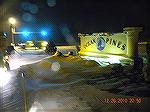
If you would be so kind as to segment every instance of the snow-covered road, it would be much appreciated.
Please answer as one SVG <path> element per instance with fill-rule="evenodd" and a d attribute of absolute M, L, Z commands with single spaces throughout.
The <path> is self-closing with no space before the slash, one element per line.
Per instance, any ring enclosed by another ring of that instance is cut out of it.
<path fill-rule="evenodd" d="M 10 68 L 11 70 L 16 69 L 23 65 L 29 64 L 39 61 L 44 58 L 48 56 L 48 55 L 45 54 L 43 50 L 30 50 L 17 49 L 17 50 L 13 52 L 15 53 L 13 53 L 9 56 L 9 60 Z"/>
<path fill-rule="evenodd" d="M 141 81 L 143 79 L 135 79 L 133 75 L 138 75 L 130 69 L 126 69 L 122 70 L 121 66 L 117 66 L 116 70 L 112 70 L 112 66 L 108 66 L 104 67 L 100 66 L 97 62 L 90 60 L 86 60 L 78 56 L 49 56 L 45 55 L 42 51 L 34 51 L 28 50 L 26 51 L 17 51 L 12 57 L 19 61 L 15 63 L 22 65 L 19 69 L 13 70 L 13 74 L 16 74 L 18 87 L 21 91 L 17 98 L 21 95 L 20 99 L 23 99 L 24 103 L 24 107 L 25 112 L 77 112 L 123 112 L 135 111 L 138 112 L 149 112 L 150 108 L 148 105 L 150 102 L 149 93 L 150 93 L 149 89 L 150 85 L 145 83 Z M 9 96 L 9 101 L 7 97 L 7 102 L 13 101 Z M 23 61 L 27 63 L 21 64 L 21 63 L 19 63 Z M 17 92 L 17 89 L 12 90 Z M 144 94 L 145 91 L 148 94 Z M 132 100 L 132 102 L 129 101 Z"/>

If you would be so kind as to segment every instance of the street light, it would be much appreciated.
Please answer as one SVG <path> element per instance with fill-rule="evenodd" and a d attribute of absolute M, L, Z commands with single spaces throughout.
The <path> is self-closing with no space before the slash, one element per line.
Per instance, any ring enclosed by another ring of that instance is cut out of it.
<path fill-rule="evenodd" d="M 26 31 L 23 31 L 22 33 L 25 37 L 29 36 L 30 32 Z"/>
<path fill-rule="evenodd" d="M 10 17 L 9 19 L 9 23 L 14 25 L 16 22 L 16 20 L 14 18 Z"/>
<path fill-rule="evenodd" d="M 46 36 L 47 34 L 47 32 L 43 30 L 42 29 L 41 34 L 42 36 Z"/>
<path fill-rule="evenodd" d="M 15 26 L 16 22 L 15 18 L 11 17 L 8 19 L 8 20 L 10 24 L 11 34 L 12 40 L 12 44 L 15 44 L 14 35 L 13 35 L 15 32 Z"/>

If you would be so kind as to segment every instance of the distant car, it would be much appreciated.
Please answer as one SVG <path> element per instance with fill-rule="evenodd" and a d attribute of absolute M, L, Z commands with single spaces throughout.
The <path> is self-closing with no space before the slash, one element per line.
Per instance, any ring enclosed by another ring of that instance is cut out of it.
<path fill-rule="evenodd" d="M 44 48 L 47 46 L 48 42 L 46 41 L 34 41 L 36 42 L 30 41 L 28 41 L 24 43 L 19 43 L 18 46 L 24 49 L 27 47 L 31 47 Z"/>
<path fill-rule="evenodd" d="M 25 49 L 25 43 L 19 43 L 18 46 L 24 49 Z"/>
<path fill-rule="evenodd" d="M 28 42 L 18 44 L 18 46 L 24 49 L 27 47 L 34 47 L 35 45 L 33 41 L 26 41 Z"/>
<path fill-rule="evenodd" d="M 46 48 L 46 47 L 48 43 L 47 41 L 37 41 L 37 44 L 35 46 L 39 48 Z"/>
<path fill-rule="evenodd" d="M 41 45 L 41 47 L 46 47 L 48 44 L 48 42 L 46 41 L 38 41 Z"/>
<path fill-rule="evenodd" d="M 27 41 L 25 44 L 26 47 L 34 47 L 34 42 L 32 41 Z"/>

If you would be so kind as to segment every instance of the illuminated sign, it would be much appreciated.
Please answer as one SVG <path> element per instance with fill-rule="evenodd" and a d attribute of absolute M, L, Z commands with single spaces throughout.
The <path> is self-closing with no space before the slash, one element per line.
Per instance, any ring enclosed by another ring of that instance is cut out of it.
<path fill-rule="evenodd" d="M 116 39 L 112 39 L 111 37 L 107 38 L 99 37 L 97 39 L 93 39 L 85 43 L 84 48 L 87 49 L 87 47 L 91 46 L 91 45 L 96 43 L 97 49 L 101 51 L 104 50 L 105 47 L 108 43 L 110 46 L 114 46 L 121 49 L 121 50 L 125 50 L 126 48 L 126 44 L 125 43 L 121 41 Z"/>
<path fill-rule="evenodd" d="M 120 50 L 125 50 L 126 48 L 126 44 L 124 44 L 124 42 L 116 40 L 117 39 L 112 39 L 106 38 L 106 43 L 117 47 L 118 48 L 122 49 Z"/>
<path fill-rule="evenodd" d="M 138 36 L 140 31 L 142 31 L 142 28 L 140 27 L 129 27 L 122 29 L 125 30 L 121 33 L 116 33 L 109 35 L 110 34 L 104 35 L 100 35 L 103 33 L 94 33 L 90 35 L 88 34 L 79 34 L 80 40 L 80 49 L 81 49 L 79 53 L 81 55 L 95 54 L 100 55 L 110 54 L 111 55 L 117 55 L 126 56 L 132 58 L 136 56 L 137 52 Z"/>
<path fill-rule="evenodd" d="M 105 48 L 105 40 L 101 37 L 97 39 L 97 49 L 101 51 Z"/>
<path fill-rule="evenodd" d="M 93 39 L 89 41 L 84 45 L 84 47 L 85 49 L 91 45 L 97 42 L 95 41 L 97 40 Z"/>

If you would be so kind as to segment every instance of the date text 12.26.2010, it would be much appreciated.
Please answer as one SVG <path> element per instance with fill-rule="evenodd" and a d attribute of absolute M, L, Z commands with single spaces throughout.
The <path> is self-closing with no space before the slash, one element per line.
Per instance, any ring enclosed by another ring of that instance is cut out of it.
<path fill-rule="evenodd" d="M 127 103 L 130 104 L 128 103 L 132 104 L 131 103 L 133 104 L 135 104 L 133 103 L 138 104 L 142 102 L 142 99 L 140 98 L 106 98 L 102 101 L 104 101 L 104 103 L 118 103 L 118 104 L 123 103 Z"/>

